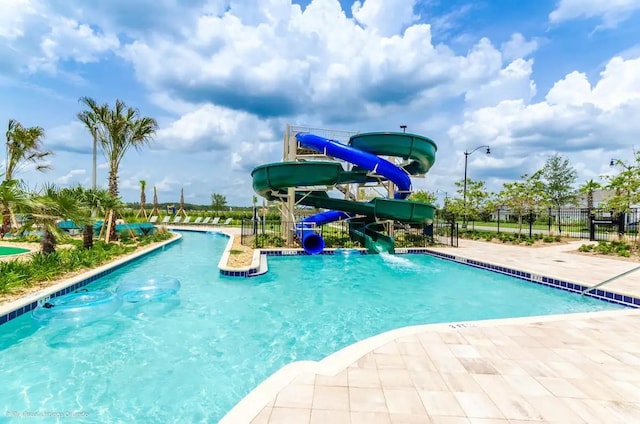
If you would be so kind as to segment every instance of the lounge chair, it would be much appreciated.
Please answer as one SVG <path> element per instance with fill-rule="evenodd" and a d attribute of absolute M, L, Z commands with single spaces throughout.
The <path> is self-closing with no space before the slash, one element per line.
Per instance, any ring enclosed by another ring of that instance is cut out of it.
<path fill-rule="evenodd" d="M 158 221 L 158 216 L 151 216 L 149 220 L 149 223 L 156 223 L 157 219 Z"/>
<path fill-rule="evenodd" d="M 166 224 L 169 223 L 170 219 L 170 216 L 168 215 L 166 216 L 165 216 L 161 222 L 162 224 Z"/>
<path fill-rule="evenodd" d="M 210 225 L 217 225 L 219 223 L 220 219 L 220 217 L 215 217 L 210 223 Z"/>
<path fill-rule="evenodd" d="M 179 224 L 181 220 L 182 217 L 180 216 L 176 216 L 173 221 L 172 223 L 175 224 Z"/>
<path fill-rule="evenodd" d="M 219 225 L 223 226 L 227 226 L 230 225 L 233 219 L 234 218 L 227 218 L 224 222 Z"/>
<path fill-rule="evenodd" d="M 202 225 L 204 225 L 209 224 L 209 223 L 211 219 L 211 217 L 207 217 L 202 221 Z"/>
<path fill-rule="evenodd" d="M 195 221 L 192 223 L 196 224 L 200 224 L 201 223 L 203 218 L 201 217 L 196 217 Z"/>
<path fill-rule="evenodd" d="M 188 216 L 187 215 L 182 223 L 183 224 L 189 224 L 191 220 L 191 217 Z"/>

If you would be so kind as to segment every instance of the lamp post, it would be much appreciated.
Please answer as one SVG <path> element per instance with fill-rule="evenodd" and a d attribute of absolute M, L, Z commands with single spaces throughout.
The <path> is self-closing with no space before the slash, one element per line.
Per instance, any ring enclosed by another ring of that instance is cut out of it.
<path fill-rule="evenodd" d="M 482 145 L 477 147 L 470 152 L 465 150 L 464 154 L 465 156 L 464 172 L 463 193 L 463 205 L 464 209 L 463 222 L 462 228 L 466 230 L 467 224 L 467 205 L 466 201 L 467 181 L 468 156 L 472 154 L 478 150 L 482 148 L 486 148 L 486 153 L 487 155 L 491 154 L 489 145 Z"/>
<path fill-rule="evenodd" d="M 406 133 L 407 125 L 400 125 L 400 127 L 403 131 L 403 133 Z"/>

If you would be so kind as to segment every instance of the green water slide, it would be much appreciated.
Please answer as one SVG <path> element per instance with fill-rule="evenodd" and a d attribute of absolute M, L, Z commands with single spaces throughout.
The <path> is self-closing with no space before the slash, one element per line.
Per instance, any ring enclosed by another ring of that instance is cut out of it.
<path fill-rule="evenodd" d="M 433 219 L 435 211 L 434 205 L 404 200 L 409 195 L 411 186 L 409 175 L 425 174 L 434 163 L 437 146 L 430 138 L 408 133 L 379 132 L 353 135 L 347 145 L 310 134 L 300 134 L 296 136 L 301 145 L 354 164 L 352 170 L 348 171 L 337 161 L 278 162 L 258 166 L 252 171 L 253 187 L 258 194 L 270 200 L 282 200 L 287 197 L 288 188 L 303 189 L 296 193 L 296 202 L 308 206 L 345 212 L 347 217 L 362 216 L 367 224 L 364 230 L 353 230 L 353 235 L 372 251 L 393 251 L 393 239 L 378 231 L 375 220 L 391 220 L 409 223 L 428 223 Z M 313 188 L 341 184 L 380 181 L 381 177 L 393 181 L 399 189 L 394 198 L 375 198 L 367 203 L 329 197 L 324 189 Z M 401 157 L 405 163 L 399 167 L 379 156 Z M 319 214 L 315 222 L 311 216 L 310 221 L 319 226 L 328 222 L 322 219 Z M 304 240 L 306 235 L 303 230 L 299 237 Z"/>

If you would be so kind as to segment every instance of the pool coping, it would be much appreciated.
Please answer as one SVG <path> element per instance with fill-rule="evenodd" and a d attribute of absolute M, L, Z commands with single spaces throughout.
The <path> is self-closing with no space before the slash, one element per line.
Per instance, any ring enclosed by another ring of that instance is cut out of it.
<path fill-rule="evenodd" d="M 67 294 L 87 285 L 92 282 L 132 262 L 168 245 L 181 241 L 182 237 L 179 233 L 172 232 L 176 236 L 152 246 L 147 246 L 131 254 L 121 258 L 62 281 L 56 284 L 28 294 L 4 305 L 0 306 L 0 326 L 36 308 L 39 304 L 47 301 L 51 298 Z"/>
<path fill-rule="evenodd" d="M 400 337 L 411 336 L 428 330 L 482 327 L 489 327 L 499 325 L 540 323 L 580 319 L 624 316 L 640 314 L 639 309 L 623 309 L 625 310 L 603 311 L 523 317 L 427 324 L 403 327 L 387 331 L 359 341 L 335 352 L 318 361 L 298 361 L 287 364 L 269 376 L 243 398 L 220 420 L 218 424 L 233 424 L 243 422 L 250 423 L 269 402 L 273 400 L 278 393 L 300 376 L 304 374 L 312 374 L 324 376 L 333 376 L 370 352 Z"/>
<path fill-rule="evenodd" d="M 578 294 L 592 286 L 573 280 L 555 278 L 549 275 L 520 270 L 495 263 L 473 259 L 460 255 L 453 255 L 429 248 L 395 248 L 395 255 L 412 254 L 424 254 L 497 273 L 506 275 L 529 282 Z M 268 269 L 268 256 L 311 256 L 302 249 L 282 248 L 254 249 L 254 257 L 251 265 L 243 268 L 233 268 L 226 265 L 232 244 L 232 235 L 224 233 L 231 238 L 219 264 L 220 272 L 224 275 L 235 277 L 252 277 L 264 274 Z M 600 300 L 633 308 L 640 308 L 640 297 L 636 297 L 628 293 L 607 290 L 598 288 L 583 295 Z M 324 249 L 321 255 L 335 255 L 337 251 L 344 250 L 356 251 L 360 254 L 368 254 L 367 250 L 362 248 L 346 249 Z"/>

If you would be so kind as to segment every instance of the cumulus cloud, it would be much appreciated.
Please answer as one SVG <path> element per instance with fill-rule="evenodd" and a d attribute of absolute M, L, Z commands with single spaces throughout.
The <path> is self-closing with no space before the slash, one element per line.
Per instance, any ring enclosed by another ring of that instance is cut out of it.
<path fill-rule="evenodd" d="M 534 152 L 545 154 L 555 151 L 573 152 L 595 150 L 605 148 L 609 150 L 621 149 L 636 142 L 640 127 L 637 117 L 640 113 L 640 58 L 625 60 L 616 56 L 609 61 L 595 84 L 591 83 L 584 73 L 573 72 L 556 82 L 541 102 L 528 104 L 521 99 L 502 100 L 496 105 L 467 110 L 463 124 L 452 126 L 448 135 L 461 147 L 479 143 L 491 144 L 494 154 L 515 157 L 527 156 Z"/>
<path fill-rule="evenodd" d="M 505 68 L 500 71 L 496 78 L 476 88 L 473 88 L 466 92 L 465 99 L 468 108 L 472 109 L 495 105 L 504 100 L 510 100 L 521 99 L 527 102 L 536 94 L 536 87 L 534 82 L 531 78 L 533 64 L 533 60 L 516 59 Z"/>
<path fill-rule="evenodd" d="M 25 29 L 25 21 L 29 20 L 31 16 L 37 13 L 34 0 L 3 0 L 2 12 L 0 15 L 0 38 L 4 38 L 10 40 L 14 40 L 24 35 Z"/>
<path fill-rule="evenodd" d="M 549 18 L 552 23 L 559 23 L 573 19 L 601 17 L 602 21 L 602 26 L 606 28 L 612 28 L 624 20 L 630 17 L 632 13 L 640 9 L 640 0 L 560 0 L 556 8 L 550 13 Z"/>
<path fill-rule="evenodd" d="M 71 170 L 66 174 L 57 178 L 56 182 L 63 185 L 68 185 L 73 182 L 74 183 L 78 183 L 81 181 L 76 177 L 86 175 L 86 170 L 84 169 L 74 169 L 72 170 Z"/>
<path fill-rule="evenodd" d="M 154 147 L 169 150 L 178 150 L 186 152 L 204 152 L 209 151 L 232 150 L 241 143 L 247 141 L 255 144 L 272 142 L 279 139 L 273 132 L 268 123 L 259 119 L 253 115 L 209 104 L 205 104 L 194 110 L 183 115 L 158 131 Z"/>
<path fill-rule="evenodd" d="M 235 110 L 243 110 L 263 118 L 310 114 L 326 114 L 327 120 L 334 122 L 347 114 L 350 118 L 383 116 L 399 104 L 406 105 L 424 98 L 460 96 L 469 88 L 490 80 L 502 67 L 501 53 L 486 39 L 481 39 L 466 55 L 457 55 L 447 47 L 433 44 L 429 24 L 415 24 L 408 27 L 402 35 L 383 36 L 376 30 L 361 27 L 355 19 L 348 19 L 337 0 L 313 0 L 304 10 L 286 0 L 272 0 L 268 2 L 257 2 L 249 19 L 243 9 L 236 9 L 233 1 L 225 14 L 200 16 L 180 38 L 165 34 L 159 34 L 127 44 L 123 54 L 133 64 L 137 77 L 151 89 L 191 103 L 207 102 Z M 359 14 L 375 6 L 374 0 L 360 4 Z M 261 22 L 257 26 L 249 25 L 244 21 Z"/>
<path fill-rule="evenodd" d="M 519 33 L 514 33 L 509 40 L 501 46 L 502 53 L 505 60 L 510 61 L 519 58 L 525 58 L 537 50 L 539 46 L 539 42 L 535 39 L 527 41 L 523 35 Z"/>
<path fill-rule="evenodd" d="M 363 1 L 355 1 L 351 8 L 353 17 L 367 28 L 372 30 L 384 36 L 398 35 L 405 26 L 416 21 L 419 17 L 414 14 L 414 7 L 417 0 L 365 0 Z"/>
<path fill-rule="evenodd" d="M 116 35 L 103 32 L 86 24 L 60 14 L 48 4 L 37 0 L 4 0 L 0 22 L 0 68 L 7 73 L 28 72 L 32 73 L 42 71 L 52 74 L 58 73 L 60 63 L 65 62 L 87 63 L 96 61 L 109 52 L 119 47 L 119 40 Z"/>

